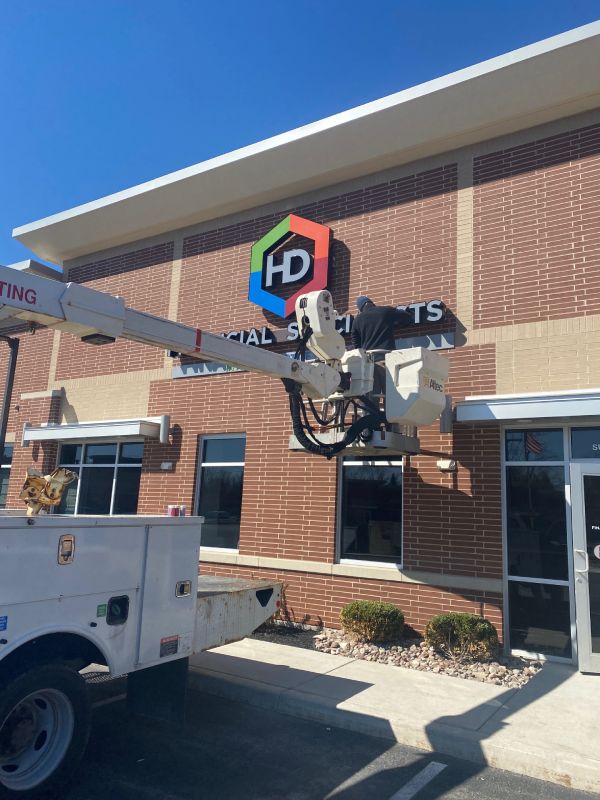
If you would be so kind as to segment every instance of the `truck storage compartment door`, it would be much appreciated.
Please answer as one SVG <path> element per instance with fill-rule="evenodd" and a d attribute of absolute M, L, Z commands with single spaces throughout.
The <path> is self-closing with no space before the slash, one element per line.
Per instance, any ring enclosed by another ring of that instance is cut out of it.
<path fill-rule="evenodd" d="M 174 518 L 170 525 L 150 525 L 149 530 L 144 579 L 137 668 L 191 655 L 192 649 L 198 575 L 198 561 L 200 542 L 201 518 L 194 517 Z"/>
<path fill-rule="evenodd" d="M 103 594 L 107 597 L 125 590 L 137 590 L 140 584 L 145 541 L 145 526 L 135 518 L 101 517 L 64 517 L 57 515 L 33 517 L 0 515 L 0 605 L 47 601 L 67 597 Z"/>

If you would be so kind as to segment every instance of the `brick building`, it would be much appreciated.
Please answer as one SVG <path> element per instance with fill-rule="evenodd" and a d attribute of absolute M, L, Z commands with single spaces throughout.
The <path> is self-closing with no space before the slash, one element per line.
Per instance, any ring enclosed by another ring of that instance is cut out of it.
<path fill-rule="evenodd" d="M 217 333 L 256 337 L 260 345 L 282 353 L 294 349 L 287 320 L 248 301 L 251 247 L 290 213 L 332 229 L 328 281 L 344 332 L 349 329 L 356 295 L 367 294 L 380 304 L 408 305 L 415 324 L 397 331 L 397 348 L 419 344 L 444 351 L 450 362 L 449 388 L 456 409 L 452 434 L 441 434 L 436 426 L 420 430 L 421 446 L 456 459 L 457 471 L 440 471 L 435 457 L 420 455 L 390 461 L 349 456 L 332 461 L 289 450 L 290 423 L 286 395 L 278 380 L 173 358 L 171 354 L 121 340 L 105 348 L 87 345 L 68 334 L 46 329 L 19 333 L 21 344 L 2 473 L 6 506 L 15 507 L 25 467 L 34 462 L 49 470 L 59 463 L 77 470 L 81 478 L 63 502 L 66 513 L 163 513 L 168 503 L 181 503 L 206 517 L 201 569 L 216 574 L 278 577 L 286 585 L 286 612 L 294 621 L 337 626 L 340 607 L 353 598 L 381 598 L 398 604 L 417 631 L 439 610 L 469 610 L 489 617 L 512 650 L 574 661 L 594 672 L 600 663 L 600 467 L 600 231 L 600 26 L 594 24 L 21 228 L 14 235 L 37 255 L 64 268 L 53 276 L 124 296 L 127 305 Z M 163 415 L 169 415 L 169 444 L 161 444 L 157 435 Z M 32 261 L 14 267 L 45 271 Z"/>

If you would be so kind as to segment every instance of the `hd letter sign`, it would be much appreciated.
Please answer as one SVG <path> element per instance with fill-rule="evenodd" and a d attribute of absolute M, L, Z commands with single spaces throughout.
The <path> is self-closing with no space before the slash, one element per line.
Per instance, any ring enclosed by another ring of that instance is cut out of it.
<path fill-rule="evenodd" d="M 283 318 L 289 317 L 294 311 L 296 299 L 303 293 L 327 288 L 331 229 L 325 226 L 292 214 L 285 218 L 253 245 L 251 252 L 251 263 L 248 299 L 253 303 Z M 303 247 L 294 247 L 292 241 L 295 236 L 311 240 L 313 253 Z M 290 291 L 294 292 L 288 297 L 278 296 L 282 294 L 289 295 Z M 286 249 L 288 242 L 291 246 Z"/>

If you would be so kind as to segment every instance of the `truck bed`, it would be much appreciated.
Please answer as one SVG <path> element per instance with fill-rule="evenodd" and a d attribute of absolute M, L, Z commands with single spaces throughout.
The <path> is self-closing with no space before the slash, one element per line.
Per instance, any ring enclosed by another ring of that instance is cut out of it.
<path fill-rule="evenodd" d="M 193 647 L 195 653 L 232 642 L 243 638 L 258 627 L 277 611 L 280 605 L 281 584 L 267 580 L 234 578 L 200 575 L 198 581 L 196 618 Z"/>

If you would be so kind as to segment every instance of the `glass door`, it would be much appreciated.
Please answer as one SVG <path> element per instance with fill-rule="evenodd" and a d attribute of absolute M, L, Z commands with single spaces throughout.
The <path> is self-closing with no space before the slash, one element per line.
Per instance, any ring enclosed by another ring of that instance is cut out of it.
<path fill-rule="evenodd" d="M 579 669 L 585 672 L 600 673 L 600 463 L 583 464 L 571 463 L 574 559 L 576 612 L 578 639 Z"/>

